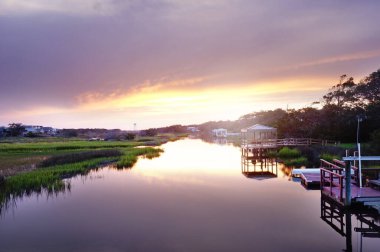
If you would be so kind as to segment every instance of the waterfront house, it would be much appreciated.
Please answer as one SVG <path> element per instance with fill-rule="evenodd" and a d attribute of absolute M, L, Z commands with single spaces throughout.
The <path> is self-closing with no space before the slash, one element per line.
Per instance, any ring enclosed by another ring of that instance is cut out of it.
<path fill-rule="evenodd" d="M 212 131 L 212 135 L 215 137 L 227 137 L 227 129 L 219 128 L 217 129 L 213 129 Z"/>

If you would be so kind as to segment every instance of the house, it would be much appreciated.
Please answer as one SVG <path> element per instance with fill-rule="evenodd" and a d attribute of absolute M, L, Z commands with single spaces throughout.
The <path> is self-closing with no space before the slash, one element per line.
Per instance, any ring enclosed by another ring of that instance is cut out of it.
<path fill-rule="evenodd" d="M 201 131 L 196 127 L 190 126 L 188 128 L 187 126 L 187 131 L 194 133 Z"/>
<path fill-rule="evenodd" d="M 42 134 L 52 136 L 56 135 L 58 130 L 54 128 L 50 127 L 46 127 L 34 125 L 25 125 L 24 128 L 25 128 L 24 133 L 24 135 L 29 133 L 38 134 Z"/>
<path fill-rule="evenodd" d="M 227 137 L 227 129 L 221 128 L 217 128 L 219 129 L 213 129 L 212 131 L 212 135 L 215 137 Z"/>
<path fill-rule="evenodd" d="M 26 125 L 25 124 L 24 129 L 25 127 L 24 134 L 30 133 L 39 134 L 45 133 L 43 132 L 43 128 L 42 126 Z"/>
<path fill-rule="evenodd" d="M 50 127 L 42 127 L 42 131 L 44 131 L 41 133 L 52 136 L 56 135 L 58 130 L 54 128 Z"/>
<path fill-rule="evenodd" d="M 0 137 L 1 137 L 5 135 L 6 127 L 0 126 Z"/>

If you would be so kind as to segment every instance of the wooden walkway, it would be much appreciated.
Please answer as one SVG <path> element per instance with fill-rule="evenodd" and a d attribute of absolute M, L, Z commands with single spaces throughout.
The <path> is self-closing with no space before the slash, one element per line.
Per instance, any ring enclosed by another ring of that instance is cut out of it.
<path fill-rule="evenodd" d="M 247 149 L 269 148 L 275 148 L 289 146 L 299 146 L 320 145 L 336 145 L 340 143 L 336 141 L 325 140 L 321 139 L 303 138 L 284 138 L 282 139 L 269 139 L 247 142 L 247 141 L 243 139 L 241 147 Z"/>

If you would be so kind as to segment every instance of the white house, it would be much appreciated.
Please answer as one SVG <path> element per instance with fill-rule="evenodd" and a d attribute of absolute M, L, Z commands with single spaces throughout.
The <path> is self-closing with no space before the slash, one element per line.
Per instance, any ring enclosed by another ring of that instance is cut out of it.
<path fill-rule="evenodd" d="M 227 129 L 219 128 L 217 129 L 213 129 L 212 132 L 213 136 L 218 137 L 227 137 Z"/>
<path fill-rule="evenodd" d="M 196 127 L 190 126 L 191 127 L 187 127 L 187 131 L 194 133 L 201 131 Z"/>
<path fill-rule="evenodd" d="M 27 125 L 23 126 L 25 127 L 25 134 L 28 133 L 43 133 L 43 127 L 41 126 Z"/>

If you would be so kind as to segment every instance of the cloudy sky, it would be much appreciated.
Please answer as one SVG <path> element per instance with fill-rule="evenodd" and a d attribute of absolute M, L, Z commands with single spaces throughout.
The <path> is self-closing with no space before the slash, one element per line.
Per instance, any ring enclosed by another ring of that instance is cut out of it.
<path fill-rule="evenodd" d="M 139 129 L 177 124 L 189 124 L 215 120 L 237 119 L 241 115 L 254 111 L 278 108 L 297 108 L 308 106 L 319 99 L 332 85 L 337 83 L 340 75 L 347 74 L 359 80 L 380 67 L 380 1 L 320 0 L 202 0 L 0 0 L 0 126 L 13 122 L 59 127 L 93 127 L 132 129 L 135 122 Z"/>

